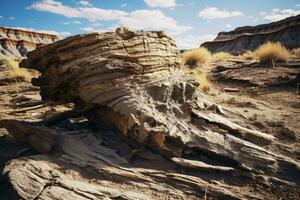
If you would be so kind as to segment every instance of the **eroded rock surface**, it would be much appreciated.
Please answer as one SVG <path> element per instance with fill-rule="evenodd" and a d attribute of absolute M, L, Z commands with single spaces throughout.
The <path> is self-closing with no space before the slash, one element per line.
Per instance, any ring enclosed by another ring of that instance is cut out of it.
<path fill-rule="evenodd" d="M 25 57 L 27 53 L 35 49 L 37 46 L 42 45 L 48 44 L 56 41 L 59 40 L 58 36 L 46 33 L 43 33 L 25 30 L 20 29 L 10 28 L 0 27 L 0 55 L 9 56 L 21 57 Z"/>
<path fill-rule="evenodd" d="M 74 36 L 49 45 L 40 47 L 28 54 L 28 59 L 22 62 L 22 66 L 37 69 L 42 73 L 40 78 L 33 80 L 34 84 L 40 87 L 43 100 L 59 103 L 75 103 L 75 115 L 63 114 L 57 118 L 36 123 L 28 123 L 12 120 L 1 121 L 0 126 L 4 127 L 15 137 L 27 142 L 45 155 L 33 156 L 14 160 L 6 165 L 5 174 L 19 196 L 26 199 L 66 198 L 91 199 L 198 199 L 211 197 L 215 199 L 257 199 L 276 198 L 281 195 L 287 198 L 299 198 L 299 181 L 296 177 L 299 173 L 299 163 L 296 159 L 268 150 L 270 145 L 277 144 L 277 140 L 272 134 L 263 132 L 250 125 L 250 120 L 237 113 L 222 108 L 198 90 L 199 82 L 185 75 L 179 63 L 179 55 L 174 41 L 163 32 L 134 32 L 119 27 L 115 32 L 101 33 Z M 73 117 L 86 117 L 89 121 L 89 125 L 75 123 Z"/>
<path fill-rule="evenodd" d="M 289 49 L 296 48 L 300 47 L 300 35 L 298 34 L 300 30 L 300 15 L 294 17 L 290 17 L 280 21 L 256 26 L 249 26 L 236 28 L 235 30 L 227 32 L 220 32 L 215 40 L 203 43 L 201 46 L 205 47 L 212 52 L 221 52 L 223 51 L 238 54 L 249 50 L 253 51 L 260 45 L 269 41 L 280 42 Z"/>
<path fill-rule="evenodd" d="M 277 63 L 273 66 L 272 64 L 262 64 L 257 61 L 253 60 L 234 59 L 223 62 L 217 63 L 215 68 L 212 68 L 212 76 L 215 81 L 237 83 L 238 81 L 241 85 L 250 86 L 268 87 L 273 86 L 296 86 L 300 81 L 300 58 L 293 58 L 287 62 Z"/>

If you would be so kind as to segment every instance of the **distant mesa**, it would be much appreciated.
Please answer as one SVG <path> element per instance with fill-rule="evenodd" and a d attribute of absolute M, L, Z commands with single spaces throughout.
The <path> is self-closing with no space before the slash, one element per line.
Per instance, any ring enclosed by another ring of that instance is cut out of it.
<path fill-rule="evenodd" d="M 212 52 L 219 52 L 223 51 L 228 52 L 235 54 L 242 53 L 249 50 L 254 50 L 260 45 L 269 41 L 278 42 L 282 43 L 286 47 L 290 49 L 296 48 L 300 47 L 300 15 L 295 16 L 287 18 L 277 22 L 255 26 L 248 26 L 236 28 L 235 30 L 228 32 L 220 32 L 215 40 L 203 43 L 201 46 L 206 48 Z"/>
<path fill-rule="evenodd" d="M 46 33 L 37 32 L 26 30 L 21 29 L 13 28 L 0 27 L 0 57 L 1 55 L 8 56 L 12 56 L 21 58 L 26 56 L 28 52 L 32 51 L 33 50 L 38 46 L 48 44 L 59 40 L 59 37 L 55 35 Z"/>

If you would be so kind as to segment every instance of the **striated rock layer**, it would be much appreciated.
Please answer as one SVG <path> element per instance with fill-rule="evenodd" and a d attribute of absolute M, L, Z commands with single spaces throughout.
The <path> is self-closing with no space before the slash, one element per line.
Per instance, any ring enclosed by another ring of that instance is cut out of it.
<path fill-rule="evenodd" d="M 267 146 L 278 142 L 270 133 L 264 133 L 251 126 L 248 119 L 237 113 L 223 109 L 198 91 L 199 82 L 186 76 L 179 62 L 179 53 L 173 40 L 163 32 L 135 32 L 119 27 L 115 32 L 99 33 L 74 36 L 37 49 L 28 54 L 28 59 L 22 62 L 20 66 L 38 69 L 43 74 L 32 82 L 40 87 L 43 100 L 59 103 L 74 103 L 77 110 L 103 131 L 96 136 L 85 131 L 68 131 L 64 128 L 53 127 L 49 121 L 38 124 L 32 124 L 10 120 L 1 121 L 0 126 L 4 127 L 15 137 L 27 142 L 43 154 L 52 154 L 52 156 L 43 155 L 13 161 L 7 165 L 5 171 L 11 184 L 20 197 L 26 199 L 63 199 L 67 197 L 82 199 L 199 199 L 208 195 L 214 199 L 249 199 L 248 189 L 240 191 L 246 184 L 240 181 L 253 180 L 259 177 L 267 182 L 274 180 L 274 188 L 296 188 L 290 192 L 298 198 L 298 194 L 294 192 L 298 188 L 299 180 L 294 179 L 299 173 L 299 163 L 294 159 L 269 151 Z M 220 180 L 210 184 L 200 175 L 200 171 L 210 171 L 210 175 L 231 181 L 230 186 L 222 184 Z M 142 168 L 132 162 L 132 155 L 138 155 L 151 160 L 140 162 L 147 166 Z M 84 176 L 80 178 L 74 173 L 70 174 L 70 165 Z M 141 149 L 148 150 L 141 154 Z M 90 178 L 90 182 L 86 181 L 86 177 Z M 62 116 L 57 117 L 61 122 Z"/>
<path fill-rule="evenodd" d="M 0 27 L 0 55 L 10 56 L 21 57 L 25 57 L 27 53 L 33 50 L 38 46 L 51 43 L 56 41 L 59 40 L 58 36 L 46 33 L 43 33 L 11 28 Z"/>
<path fill-rule="evenodd" d="M 278 42 L 282 43 L 285 46 L 290 49 L 300 47 L 300 15 L 294 17 L 290 17 L 280 21 L 256 26 L 251 26 L 241 27 L 229 32 L 220 32 L 215 40 L 203 43 L 201 46 L 208 48 L 212 52 L 220 52 L 222 51 L 234 53 L 236 54 L 244 52 L 248 50 L 254 50 L 260 45 L 269 41 Z"/>

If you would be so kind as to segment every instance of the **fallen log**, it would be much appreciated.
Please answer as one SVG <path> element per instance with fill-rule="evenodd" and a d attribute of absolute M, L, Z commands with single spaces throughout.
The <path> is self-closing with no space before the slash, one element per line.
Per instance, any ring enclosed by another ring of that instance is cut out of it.
<path fill-rule="evenodd" d="M 94 107 L 91 115 L 87 116 L 93 122 L 116 127 L 121 134 L 137 144 L 145 145 L 167 157 L 184 157 L 184 149 L 190 148 L 230 160 L 234 165 L 247 169 L 260 169 L 274 172 L 278 171 L 278 165 L 275 156 L 260 146 L 272 143 L 275 139 L 272 135 L 245 128 L 235 123 L 234 115 L 226 115 L 210 110 L 211 107 L 219 107 L 198 90 L 199 83 L 195 80 L 187 78 L 181 68 L 178 51 L 174 42 L 169 36 L 162 32 L 133 32 L 124 28 L 118 28 L 116 32 L 100 33 L 94 33 L 86 35 L 77 35 L 40 48 L 28 54 L 28 59 L 22 62 L 20 66 L 33 68 L 41 72 L 41 76 L 33 82 L 41 88 L 41 95 L 44 100 L 49 100 L 59 103 L 74 103 L 84 107 Z M 205 119 L 205 123 L 199 123 L 198 117 Z M 217 123 L 218 127 L 210 128 Z M 48 55 L 43 58 L 39 55 Z"/>

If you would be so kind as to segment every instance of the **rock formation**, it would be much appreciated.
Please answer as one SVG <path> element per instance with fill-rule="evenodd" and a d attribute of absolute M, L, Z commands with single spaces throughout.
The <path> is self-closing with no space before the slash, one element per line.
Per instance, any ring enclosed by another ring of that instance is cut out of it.
<path fill-rule="evenodd" d="M 300 81 L 299 76 L 300 78 L 299 61 L 295 59 L 297 62 L 291 60 L 287 62 L 278 64 L 276 67 L 270 67 L 270 65 L 263 65 L 259 63 L 251 61 L 247 63 L 245 62 L 237 61 L 237 63 L 231 64 L 226 63 L 217 65 L 215 69 L 212 70 L 212 77 L 215 81 L 234 82 L 239 83 L 250 86 L 268 87 L 273 86 L 288 86 L 286 85 L 296 86 Z"/>
<path fill-rule="evenodd" d="M 163 32 L 135 32 L 119 27 L 115 32 L 99 33 L 74 36 L 36 49 L 28 54 L 28 59 L 22 62 L 20 66 L 34 68 L 42 73 L 38 79 L 33 80 L 33 84 L 40 87 L 43 100 L 54 102 L 58 104 L 75 103 L 75 110 L 38 123 L 31 123 L 12 120 L 2 120 L 0 126 L 4 127 L 17 138 L 27 142 L 44 155 L 33 156 L 15 160 L 7 164 L 5 172 L 14 189 L 21 198 L 28 199 L 157 199 L 197 199 L 208 196 L 217 199 L 243 199 L 253 198 L 249 194 L 249 188 L 245 189 L 245 182 L 271 184 L 278 190 L 288 190 L 292 196 L 298 198 L 297 192 L 299 181 L 295 178 L 299 173 L 299 163 L 292 158 L 268 150 L 268 146 L 277 142 L 275 137 L 268 133 L 263 133 L 250 125 L 250 120 L 237 113 L 224 109 L 213 102 L 198 90 L 199 83 L 191 77 L 187 77 L 179 61 L 179 53 L 173 40 Z M 62 121 L 74 117 L 85 116 L 98 129 L 97 134 L 93 129 L 83 130 L 78 124 Z M 209 176 L 220 177 L 219 181 L 209 183 Z M 136 162 L 136 157 L 144 158 L 148 161 Z M 204 171 L 208 171 L 210 175 L 200 175 Z M 221 182 L 223 178 L 230 186 Z"/>
<path fill-rule="evenodd" d="M 219 52 L 223 51 L 232 53 L 237 54 L 244 52 L 248 50 L 254 50 L 260 45 L 269 41 L 280 42 L 289 49 L 296 48 L 300 47 L 300 15 L 294 17 L 290 17 L 280 21 L 256 26 L 251 26 L 241 27 L 229 32 L 220 32 L 215 40 L 203 43 L 201 46 L 205 47 L 212 52 Z"/>
<path fill-rule="evenodd" d="M 58 36 L 46 33 L 44 33 L 29 31 L 21 29 L 10 28 L 0 27 L 0 55 L 10 56 L 21 57 L 25 57 L 27 53 L 33 50 L 38 46 L 51 43 L 56 41 L 59 40 Z"/>

